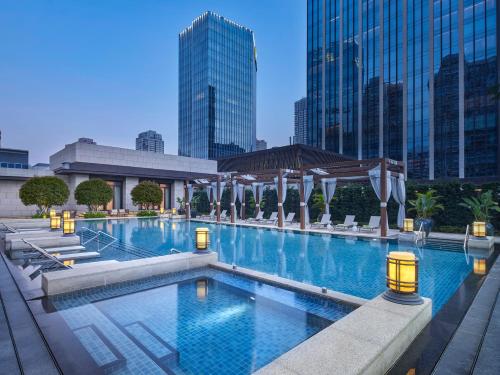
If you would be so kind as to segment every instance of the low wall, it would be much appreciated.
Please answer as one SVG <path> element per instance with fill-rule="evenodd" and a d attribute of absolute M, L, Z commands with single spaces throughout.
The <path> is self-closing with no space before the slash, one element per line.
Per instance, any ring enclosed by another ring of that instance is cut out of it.
<path fill-rule="evenodd" d="M 255 373 L 259 375 L 291 374 L 298 375 L 325 375 L 338 374 L 347 375 L 370 374 L 385 374 L 393 365 L 432 318 L 432 301 L 424 298 L 424 304 L 416 306 L 399 305 L 385 300 L 382 296 L 378 296 L 291 350 Z"/>
<path fill-rule="evenodd" d="M 80 238 L 75 235 L 73 236 L 48 236 L 33 238 L 25 238 L 30 242 L 44 249 L 45 248 L 80 245 Z M 13 239 L 5 242 L 5 248 L 9 255 L 12 259 L 16 259 L 22 250 L 28 250 L 32 248 L 21 239 Z"/>
<path fill-rule="evenodd" d="M 217 253 L 210 252 L 203 254 L 184 253 L 141 259 L 114 263 L 108 263 L 100 265 L 98 261 L 91 266 L 58 271 L 42 274 L 42 288 L 46 295 L 52 295 L 64 293 L 122 282 L 136 280 L 153 276 L 192 269 L 206 266 L 211 263 L 217 262 Z"/>

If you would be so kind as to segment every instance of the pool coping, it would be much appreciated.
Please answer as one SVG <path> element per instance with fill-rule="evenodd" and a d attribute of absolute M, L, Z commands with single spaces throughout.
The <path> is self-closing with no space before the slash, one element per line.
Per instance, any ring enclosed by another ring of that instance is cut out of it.
<path fill-rule="evenodd" d="M 323 288 L 304 283 L 258 271 L 237 266 L 232 266 L 218 261 L 209 264 L 210 267 L 223 271 L 246 277 L 273 285 L 281 288 L 308 294 L 327 299 L 330 299 L 339 302 L 357 306 L 362 306 L 370 300 L 332 290 L 323 291 Z"/>

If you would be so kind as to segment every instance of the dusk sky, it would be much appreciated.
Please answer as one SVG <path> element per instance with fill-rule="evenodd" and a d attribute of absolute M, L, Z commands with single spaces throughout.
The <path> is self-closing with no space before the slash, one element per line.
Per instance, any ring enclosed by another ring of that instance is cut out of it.
<path fill-rule="evenodd" d="M 151 129 L 163 134 L 166 153 L 177 154 L 178 66 L 178 33 L 205 10 L 211 10 L 254 30 L 258 55 L 257 92 L 257 137 L 267 140 L 270 147 L 288 144 L 288 137 L 293 135 L 293 103 L 306 94 L 306 0 L 51 0 L 0 0 L 0 129 L 2 133 L 2 147 L 29 149 L 30 163 L 47 162 L 49 155 L 80 137 L 91 137 L 99 144 L 135 148 L 135 138 L 139 132 Z"/>

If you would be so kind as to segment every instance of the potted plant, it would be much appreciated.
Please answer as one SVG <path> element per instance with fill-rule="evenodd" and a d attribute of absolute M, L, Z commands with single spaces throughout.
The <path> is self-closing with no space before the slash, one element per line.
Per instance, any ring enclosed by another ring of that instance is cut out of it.
<path fill-rule="evenodd" d="M 423 193 L 416 192 L 417 198 L 414 200 L 409 200 L 409 203 L 412 207 L 408 210 L 416 212 L 417 219 L 415 223 L 418 229 L 421 225 L 427 237 L 432 229 L 433 223 L 432 217 L 440 210 L 444 209 L 443 205 L 438 202 L 440 198 L 439 196 L 435 196 L 436 191 L 430 188 L 427 192 Z"/>
<path fill-rule="evenodd" d="M 500 208 L 497 201 L 496 203 L 493 199 L 493 192 L 490 190 L 483 193 L 478 197 L 463 198 L 463 203 L 460 203 L 460 205 L 469 209 L 472 213 L 475 221 L 482 222 L 486 222 L 486 232 L 488 236 L 494 236 L 494 228 L 490 221 L 491 217 L 491 212 L 500 212 Z"/>
<path fill-rule="evenodd" d="M 184 215 L 185 213 L 185 203 L 184 198 L 177 197 L 176 200 L 177 204 L 178 202 L 179 208 L 177 209 L 177 213 L 180 215 Z"/>

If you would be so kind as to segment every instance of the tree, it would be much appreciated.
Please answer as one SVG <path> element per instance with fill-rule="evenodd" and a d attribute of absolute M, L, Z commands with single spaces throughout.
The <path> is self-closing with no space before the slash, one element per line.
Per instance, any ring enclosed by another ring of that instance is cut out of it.
<path fill-rule="evenodd" d="M 58 177 L 50 176 L 46 176 L 42 177 L 35 177 L 31 178 L 23 184 L 19 192 L 20 198 L 24 205 L 28 206 L 31 205 L 36 205 L 40 215 L 46 215 L 52 206 L 59 206 L 64 204 L 67 202 L 69 195 L 69 190 L 65 182 Z"/>
<path fill-rule="evenodd" d="M 493 196 L 493 191 L 489 190 L 481 194 L 479 198 L 473 197 L 467 197 L 463 198 L 463 203 L 460 203 L 460 206 L 468 208 L 472 213 L 474 215 L 475 221 L 480 221 L 489 222 L 491 218 L 490 212 L 500 212 L 500 208 L 497 202 L 494 201 Z"/>
<path fill-rule="evenodd" d="M 132 189 L 131 194 L 132 200 L 134 205 L 139 205 L 146 208 L 147 210 L 151 209 L 155 206 L 160 205 L 163 199 L 163 193 L 159 185 L 152 181 L 143 181 Z"/>
<path fill-rule="evenodd" d="M 112 200 L 113 196 L 113 190 L 104 180 L 100 179 L 91 179 L 80 183 L 75 190 L 74 195 L 76 200 L 78 204 L 87 206 L 90 212 L 95 212 L 99 210 L 99 206 L 105 206 L 108 202 Z"/>

